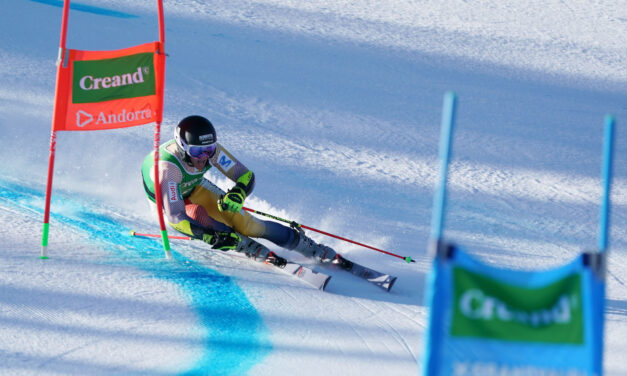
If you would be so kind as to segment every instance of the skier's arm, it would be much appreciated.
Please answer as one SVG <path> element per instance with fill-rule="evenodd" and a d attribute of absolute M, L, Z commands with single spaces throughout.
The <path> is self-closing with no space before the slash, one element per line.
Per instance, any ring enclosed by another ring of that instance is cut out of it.
<path fill-rule="evenodd" d="M 242 209 L 244 201 L 253 191 L 255 183 L 255 178 L 254 173 L 245 166 L 230 154 L 225 148 L 218 144 L 216 152 L 210 161 L 215 166 L 226 176 L 236 183 L 221 199 L 219 203 L 219 209 L 233 212 L 237 212 Z"/>
<path fill-rule="evenodd" d="M 177 223 L 168 222 L 170 225 L 178 231 L 194 238 L 205 242 L 212 246 L 212 248 L 225 251 L 235 249 L 241 240 L 241 238 L 234 231 L 217 231 L 204 228 L 191 218 L 188 217 Z"/>
<path fill-rule="evenodd" d="M 161 191 L 162 195 L 164 218 L 171 227 L 184 234 L 197 239 L 202 239 L 204 231 L 202 226 L 187 215 L 185 209 L 185 203 L 180 192 L 180 184 L 182 180 L 182 174 L 176 165 L 169 162 L 161 161 L 159 166 Z"/>
<path fill-rule="evenodd" d="M 255 178 L 254 173 L 238 160 L 219 143 L 216 151 L 210 160 L 210 163 L 221 171 L 224 175 L 237 184 L 240 183 L 240 187 L 244 190 L 245 195 L 248 196 L 252 193 L 255 183 Z"/>
<path fill-rule="evenodd" d="M 211 245 L 213 249 L 226 250 L 235 249 L 242 239 L 233 231 L 216 231 L 212 229 L 205 228 L 186 214 L 185 207 L 185 203 L 180 193 L 180 183 L 182 180 L 182 175 L 178 168 L 173 168 L 164 163 L 164 166 L 160 166 L 160 183 L 162 192 L 164 216 L 170 226 L 176 230 L 195 239 L 201 240 Z"/>

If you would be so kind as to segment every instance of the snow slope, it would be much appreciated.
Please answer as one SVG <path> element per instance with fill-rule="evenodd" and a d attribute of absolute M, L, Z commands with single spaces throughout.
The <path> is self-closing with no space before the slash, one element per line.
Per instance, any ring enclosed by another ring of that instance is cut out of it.
<path fill-rule="evenodd" d="M 6 3 L 0 15 L 0 132 L 2 136 L 0 198 L 0 374 L 184 374 L 415 375 L 420 368 L 427 311 L 423 304 L 424 279 L 430 263 L 426 250 L 437 171 L 437 146 L 443 92 L 454 89 L 460 97 L 451 170 L 449 207 L 445 235 L 460 242 L 488 262 L 514 268 L 546 268 L 563 263 L 596 244 L 603 118 L 608 111 L 618 117 L 608 279 L 605 367 L 607 375 L 627 375 L 622 356 L 627 345 L 627 167 L 625 120 L 627 116 L 627 7 L 624 1 L 501 1 L 307 1 L 273 0 L 208 2 L 175 0 L 165 2 L 167 60 L 164 142 L 179 119 L 195 112 L 213 120 L 222 142 L 257 174 L 257 188 L 247 205 L 418 260 L 413 264 L 312 233 L 314 239 L 323 241 L 357 262 L 400 276 L 390 294 L 342 272 L 321 269 L 334 276 L 325 294 L 238 256 L 213 252 L 200 244 L 174 241 L 175 262 L 163 261 L 159 242 L 128 237 L 128 229 L 153 233 L 158 228 L 145 203 L 138 169 L 152 145 L 152 126 L 113 131 L 58 134 L 50 241 L 50 260 L 38 260 L 61 11 L 58 0 L 17 0 Z M 79 49 L 116 49 L 158 38 L 154 1 L 82 1 L 70 13 L 68 47 Z M 297 254 L 275 248 L 280 253 L 308 263 Z"/>

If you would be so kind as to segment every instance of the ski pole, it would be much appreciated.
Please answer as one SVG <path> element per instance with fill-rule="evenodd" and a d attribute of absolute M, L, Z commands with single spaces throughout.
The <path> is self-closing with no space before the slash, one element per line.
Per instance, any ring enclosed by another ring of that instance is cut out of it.
<path fill-rule="evenodd" d="M 160 238 L 163 236 L 160 234 L 150 234 L 138 233 L 132 230 L 130 232 L 131 237 L 132 236 L 143 237 Z M 183 236 L 167 235 L 168 239 L 189 240 L 193 240 L 191 237 Z"/>
<path fill-rule="evenodd" d="M 256 210 L 245 207 L 243 209 L 252 213 L 268 217 L 282 222 L 289 223 L 291 227 L 299 228 L 299 227 L 323 234 L 324 235 L 348 242 L 354 244 L 376 251 L 395 257 L 402 259 L 408 263 L 415 262 L 410 256 L 402 256 L 364 244 L 336 235 L 308 226 L 300 224 L 294 221 L 292 221 L 266 213 Z"/>

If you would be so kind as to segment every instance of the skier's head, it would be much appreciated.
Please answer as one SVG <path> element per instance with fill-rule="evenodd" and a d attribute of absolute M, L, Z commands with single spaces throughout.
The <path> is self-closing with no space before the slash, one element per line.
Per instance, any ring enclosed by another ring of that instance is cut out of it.
<path fill-rule="evenodd" d="M 211 122 L 202 116 L 192 115 L 181 120 L 175 128 L 174 132 L 174 136 L 178 149 L 179 155 L 185 162 L 198 168 L 200 166 L 204 167 L 208 158 L 212 157 L 215 152 L 216 148 L 217 137 L 215 129 Z"/>

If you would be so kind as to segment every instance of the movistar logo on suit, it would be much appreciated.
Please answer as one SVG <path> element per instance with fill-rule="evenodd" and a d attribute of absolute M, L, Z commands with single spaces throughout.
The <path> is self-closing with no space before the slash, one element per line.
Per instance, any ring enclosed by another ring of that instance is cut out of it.
<path fill-rule="evenodd" d="M 72 90 L 72 103 L 94 103 L 118 99 L 125 99 L 152 95 L 156 94 L 153 53 L 140 53 L 132 55 L 109 59 L 97 60 L 75 61 L 73 69 Z"/>
<path fill-rule="evenodd" d="M 225 153 L 221 150 L 218 156 L 218 163 L 221 168 L 225 171 L 228 171 L 235 166 L 235 162 Z"/>
<path fill-rule="evenodd" d="M 453 269 L 454 293 L 454 303 L 451 331 L 451 336 L 466 337 L 475 337 L 511 341 L 575 344 L 582 344 L 584 339 L 581 282 L 581 275 L 571 274 L 551 284 L 538 288 L 524 288 L 506 284 L 494 279 L 458 267 Z"/>

